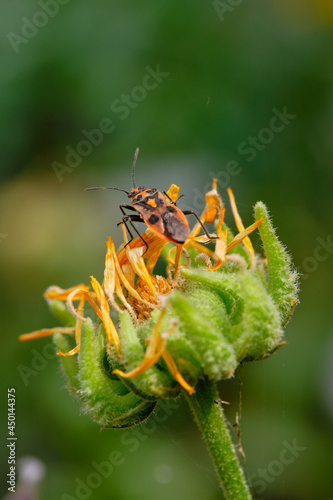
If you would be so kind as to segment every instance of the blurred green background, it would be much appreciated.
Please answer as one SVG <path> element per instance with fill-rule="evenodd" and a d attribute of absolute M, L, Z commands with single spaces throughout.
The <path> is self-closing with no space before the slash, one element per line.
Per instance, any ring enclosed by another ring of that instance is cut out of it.
<path fill-rule="evenodd" d="M 106 461 L 112 450 L 120 450 L 125 462 L 91 492 L 90 499 L 171 499 L 215 500 L 221 496 L 210 459 L 184 402 L 178 399 L 174 408 L 162 409 L 168 417 L 163 423 L 144 423 L 136 437 L 129 431 L 99 431 L 98 426 L 79 413 L 79 405 L 67 394 L 56 358 L 49 353 L 50 338 L 20 345 L 18 334 L 55 325 L 41 294 L 52 283 L 65 288 L 88 280 L 91 274 L 102 280 L 106 237 L 111 235 L 118 245 L 121 240 L 119 203 L 126 202 L 126 194 L 114 191 L 85 192 L 84 187 L 100 185 L 131 187 L 130 171 L 135 147 L 140 146 L 136 183 L 166 189 L 175 182 L 185 195 L 180 206 L 201 211 L 204 189 L 218 176 L 221 195 L 226 201 L 226 186 L 232 185 L 245 225 L 252 223 L 252 205 L 261 198 L 268 205 L 279 234 L 302 274 L 300 302 L 285 333 L 289 344 L 265 362 L 243 366 L 238 378 L 221 384 L 221 398 L 232 403 L 226 409 L 232 428 L 239 405 L 240 382 L 242 398 L 241 440 L 247 457 L 245 471 L 252 479 L 254 496 L 259 499 L 333 499 L 332 461 L 333 373 L 332 273 L 333 101 L 333 8 L 331 0 L 300 0 L 203 2 L 199 0 L 122 2 L 30 1 L 1 4 L 0 149 L 1 153 L 0 224 L 1 311 L 1 396 L 2 470 L 7 474 L 6 421 L 6 387 L 17 388 L 17 457 L 34 453 L 48 468 L 39 499 L 56 500 L 75 494 L 78 477 L 83 483 L 94 470 L 92 463 Z M 287 444 L 304 447 L 290 464 L 283 464 L 280 459 Z M 276 110 L 292 115 L 278 131 L 269 129 Z M 107 124 L 108 130 L 91 136 L 96 144 L 87 143 L 86 134 Z M 66 163 L 67 153 L 78 153 L 72 164 Z M 146 76 L 157 69 L 161 76 Z M 227 201 L 228 222 L 233 226 Z M 256 250 L 261 250 L 256 236 Z"/>

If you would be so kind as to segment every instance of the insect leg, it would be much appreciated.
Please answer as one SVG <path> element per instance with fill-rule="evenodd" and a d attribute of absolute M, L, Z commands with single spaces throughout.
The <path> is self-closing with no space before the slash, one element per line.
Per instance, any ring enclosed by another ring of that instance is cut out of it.
<path fill-rule="evenodd" d="M 139 232 L 135 226 L 134 227 L 133 221 L 138 222 L 145 222 L 140 218 L 142 217 L 133 215 L 129 216 L 128 215 L 128 220 L 132 227 L 138 235 L 144 244 L 146 248 L 146 249 L 142 256 L 144 256 L 148 249 L 148 245 L 144 238 L 143 237 Z M 129 243 L 129 242 L 124 246 L 126 247 Z"/>
<path fill-rule="evenodd" d="M 124 248 L 134 239 L 132 234 L 127 224 L 128 221 L 132 227 L 145 245 L 146 249 L 143 255 L 147 252 L 148 248 L 148 244 L 147 243 L 134 225 L 133 222 L 144 222 L 140 215 L 132 214 L 126 214 L 123 209 L 124 208 L 128 208 L 132 210 L 136 211 L 133 207 L 125 205 L 121 205 L 120 208 L 124 216 L 122 220 L 118 225 L 122 223 L 124 223 L 127 230 L 131 238 L 126 244 Z"/>
<path fill-rule="evenodd" d="M 163 194 L 169 199 L 170 203 L 176 205 L 180 198 L 181 198 L 185 195 L 184 194 L 180 195 L 174 202 L 167 193 L 168 192 L 163 191 Z"/>
<path fill-rule="evenodd" d="M 194 215 L 197 220 L 201 226 L 207 237 L 212 240 L 216 240 L 218 236 L 209 234 L 206 228 L 198 216 L 194 211 L 187 210 L 182 212 L 185 215 Z"/>
<path fill-rule="evenodd" d="M 132 234 L 127 224 L 127 218 L 126 220 L 122 219 L 117 225 L 118 226 L 122 224 L 124 224 L 126 228 L 126 229 L 130 236 L 130 240 L 127 242 L 125 246 L 128 244 L 134 239 Z"/>
<path fill-rule="evenodd" d="M 126 210 L 131 210 L 137 212 L 137 209 L 134 207 L 130 205 L 126 204 L 122 204 L 118 206 L 124 215 L 128 215 L 124 212 L 124 208 L 128 209 Z"/>

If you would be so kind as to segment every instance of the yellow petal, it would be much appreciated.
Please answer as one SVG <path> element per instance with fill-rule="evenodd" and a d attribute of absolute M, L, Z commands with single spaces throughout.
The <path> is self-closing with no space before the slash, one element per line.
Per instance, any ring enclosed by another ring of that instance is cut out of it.
<path fill-rule="evenodd" d="M 219 237 L 222 231 L 222 229 L 225 213 L 225 208 L 223 207 L 221 207 L 219 219 L 217 230 L 217 234 Z"/>
<path fill-rule="evenodd" d="M 58 355 L 65 357 L 73 356 L 74 355 L 78 352 L 80 348 L 80 344 L 79 343 L 76 347 L 66 353 L 61 352 L 63 351 L 58 351 L 57 354 Z"/>
<path fill-rule="evenodd" d="M 174 276 L 173 283 L 175 284 L 177 281 L 179 273 L 180 267 L 180 260 L 182 253 L 182 245 L 180 244 L 176 244 L 176 255 L 175 259 Z"/>
<path fill-rule="evenodd" d="M 125 378 L 131 378 L 139 375 L 152 366 L 159 360 L 166 347 L 167 340 L 166 336 L 162 339 L 160 335 L 160 329 L 163 318 L 165 314 L 165 309 L 163 309 L 157 321 L 152 330 L 152 332 L 148 340 L 148 344 L 143 361 L 134 369 L 126 373 L 121 370 L 117 369 L 112 372 L 116 374 Z"/>
<path fill-rule="evenodd" d="M 117 303 L 114 296 L 115 292 L 115 287 L 116 271 L 115 264 L 113 256 L 116 252 L 115 251 L 114 245 L 110 237 L 109 237 L 106 243 L 107 251 L 105 261 L 105 267 L 104 274 L 103 287 L 104 291 L 108 298 L 109 302 L 116 311 L 121 312 L 121 309 Z"/>
<path fill-rule="evenodd" d="M 112 354 L 111 346 L 111 342 L 112 342 L 118 354 L 120 351 L 120 340 L 118 334 L 114 325 L 110 317 L 110 313 L 108 301 L 103 289 L 96 279 L 91 275 L 91 283 L 100 304 L 101 312 L 101 318 L 104 326 L 107 339 L 108 351 Z"/>
<path fill-rule="evenodd" d="M 242 241 L 247 238 L 248 234 L 249 234 L 255 230 L 263 220 L 263 218 L 261 218 L 243 231 L 237 234 L 233 239 L 228 245 L 227 248 L 227 252 L 228 252 L 235 246 Z"/>
<path fill-rule="evenodd" d="M 149 247 L 145 256 L 146 260 L 146 265 L 148 273 L 151 275 L 158 259 L 163 248 L 168 242 L 160 238 L 148 228 L 145 233 L 144 237 Z"/>
<path fill-rule="evenodd" d="M 216 240 L 215 247 L 215 255 L 217 256 L 218 260 L 220 260 L 224 263 L 227 251 L 227 243 L 226 239 L 227 235 L 227 231 L 220 233 L 220 237 Z"/>
<path fill-rule="evenodd" d="M 80 305 L 83 297 L 83 301 L 85 299 L 87 294 L 90 294 L 86 290 L 82 290 L 78 289 L 77 290 L 73 290 L 68 296 L 66 302 L 67 307 L 70 313 L 78 320 L 82 321 L 86 321 L 86 320 L 83 316 L 83 310 L 77 311 L 74 306 L 73 304 L 73 300 L 77 300 L 78 299 L 74 297 L 79 294 Z"/>
<path fill-rule="evenodd" d="M 173 184 L 172 184 L 166 193 L 167 195 L 171 200 L 175 202 L 177 200 L 179 193 L 179 188 L 177 185 Z"/>
<path fill-rule="evenodd" d="M 244 232 L 245 228 L 243 224 L 237 208 L 233 192 L 230 186 L 227 190 L 229 197 L 232 211 L 235 221 L 238 230 L 240 234 L 244 234 Z M 251 268 L 253 268 L 255 261 L 255 253 L 251 242 L 249 238 L 245 235 L 242 239 L 244 245 L 249 255 L 251 263 Z"/>
<path fill-rule="evenodd" d="M 173 281 L 174 284 L 177 280 L 180 268 L 180 261 L 182 253 L 186 257 L 186 262 L 187 268 L 190 264 L 190 257 L 186 249 L 183 244 L 176 244 L 176 246 L 170 248 L 166 258 L 167 262 L 167 266 L 166 271 L 169 282 Z M 171 275 L 172 268 L 174 268 L 173 273 L 174 271 L 174 277 L 172 280 L 172 273 Z M 175 257 L 172 255 L 175 254 Z"/>
<path fill-rule="evenodd" d="M 222 207 L 222 201 L 216 189 L 217 179 L 213 178 L 213 183 L 212 190 L 205 194 L 206 201 L 206 205 L 203 218 L 207 222 L 214 222 L 218 212 Z"/>
<path fill-rule="evenodd" d="M 116 291 L 117 295 L 122 303 L 135 321 L 136 317 L 134 310 L 131 305 L 130 305 L 126 299 L 125 295 L 124 295 L 122 286 L 118 274 L 116 277 L 115 287 L 116 285 Z"/>
<path fill-rule="evenodd" d="M 128 239 L 126 230 L 123 223 L 121 225 L 123 232 L 124 240 L 124 244 L 120 246 L 117 252 L 118 260 L 120 265 L 125 273 L 127 268 L 128 261 L 128 257 L 127 250 L 137 248 L 144 248 L 143 252 L 145 252 L 143 258 L 147 259 L 147 269 L 149 274 L 151 274 L 163 247 L 168 243 L 167 241 L 162 239 L 156 234 L 148 228 L 142 235 L 143 238 L 148 246 L 148 250 L 139 236 L 128 244 Z M 128 276 L 126 273 L 126 276 L 130 282 L 134 276 L 131 272 Z"/>
<path fill-rule="evenodd" d="M 164 345 L 161 345 L 161 347 L 154 355 L 146 356 L 145 356 L 143 360 L 138 367 L 137 367 L 129 372 L 123 372 L 122 370 L 118 369 L 114 370 L 113 373 L 118 375 L 124 378 L 130 378 L 135 377 L 141 374 L 155 364 L 160 358 L 165 347 Z"/>
<path fill-rule="evenodd" d="M 52 286 L 48 288 L 44 294 L 44 297 L 48 299 L 56 299 L 66 301 L 68 297 L 69 294 L 74 291 L 80 289 L 80 290 L 89 291 L 90 286 L 88 285 L 80 284 L 75 286 L 74 286 L 67 289 L 63 289 L 59 287 L 55 286 Z M 79 300 L 80 296 L 78 295 L 75 300 Z"/>
<path fill-rule="evenodd" d="M 195 393 L 195 389 L 188 384 L 182 376 L 179 371 L 176 365 L 176 364 L 170 354 L 165 350 L 162 355 L 162 356 L 168 367 L 170 371 L 179 384 L 191 395 L 191 394 Z"/>
<path fill-rule="evenodd" d="M 53 327 L 55 328 L 43 329 L 38 330 L 30 333 L 22 334 L 19 336 L 19 340 L 22 341 L 27 341 L 52 335 L 56 332 L 58 332 L 64 334 L 71 334 L 75 333 L 75 327 Z"/>
<path fill-rule="evenodd" d="M 119 294 L 118 294 L 119 290 L 120 283 L 122 283 L 131 295 L 132 294 L 137 300 L 141 300 L 141 298 L 140 297 L 127 278 L 120 265 L 118 259 L 113 242 L 112 245 L 112 250 L 111 248 L 113 263 L 116 271 L 115 278 L 115 282 L 116 290 L 119 297 L 120 298 Z M 122 297 L 123 297 L 123 293 L 121 292 L 120 292 Z M 129 304 L 127 302 L 126 300 L 126 304 Z"/>
<path fill-rule="evenodd" d="M 133 272 L 133 277 L 132 281 L 134 286 L 134 276 L 135 272 L 133 267 L 131 261 L 121 267 L 113 244 L 112 242 L 111 249 L 111 253 L 116 273 L 115 274 L 115 283 L 114 281 L 116 292 L 122 303 L 129 312 L 134 320 L 137 320 L 133 307 L 129 303 L 126 298 L 123 292 L 122 286 L 124 286 L 130 295 L 138 301 L 151 307 L 150 303 L 143 299 L 134 287 L 127 278 L 129 275 L 128 265 Z M 133 250 L 142 252 L 142 248 L 137 249 Z M 145 270 L 144 262 L 142 258 L 142 264 Z M 122 271 L 125 267 L 126 274 Z M 154 286 L 154 294 L 156 294 L 156 290 Z M 150 277 L 148 274 L 149 279 L 150 281 Z"/>
<path fill-rule="evenodd" d="M 133 268 L 138 276 L 146 283 L 154 295 L 157 295 L 157 292 L 152 282 L 151 278 L 145 265 L 144 259 L 142 257 L 143 251 L 143 247 L 139 248 L 134 248 L 132 249 L 127 247 L 127 253 L 128 259 Z"/>
<path fill-rule="evenodd" d="M 219 210 L 223 207 L 221 199 L 216 189 L 217 179 L 214 179 L 213 182 L 212 190 L 205 194 L 206 204 L 204 209 L 200 217 L 202 224 L 204 224 L 207 222 L 212 222 L 214 221 Z M 193 228 L 190 235 L 189 239 L 193 239 L 199 234 L 202 228 L 198 221 Z M 189 244 L 187 240 L 185 247 L 187 248 Z"/>
<path fill-rule="evenodd" d="M 73 300 L 77 300 L 76 295 L 81 299 L 82 297 L 89 302 L 97 316 L 102 320 L 102 316 L 101 312 L 96 304 L 96 294 L 92 292 L 88 292 L 87 290 L 79 289 L 74 290 L 68 295 L 66 303 L 69 310 L 76 318 L 82 321 L 86 321 L 86 319 L 75 309 L 73 304 Z"/>
<path fill-rule="evenodd" d="M 180 373 L 173 359 L 166 349 L 168 332 L 164 332 L 162 337 L 160 333 L 161 324 L 165 314 L 166 309 L 163 309 L 156 323 L 153 328 L 152 333 L 148 340 L 148 344 L 143 361 L 134 369 L 129 372 L 124 372 L 118 369 L 114 370 L 113 373 L 125 378 L 131 378 L 141 374 L 156 363 L 160 358 L 162 356 L 166 363 L 170 371 L 180 385 L 192 395 L 195 391 L 185 380 Z M 175 328 L 173 327 L 171 331 Z"/>

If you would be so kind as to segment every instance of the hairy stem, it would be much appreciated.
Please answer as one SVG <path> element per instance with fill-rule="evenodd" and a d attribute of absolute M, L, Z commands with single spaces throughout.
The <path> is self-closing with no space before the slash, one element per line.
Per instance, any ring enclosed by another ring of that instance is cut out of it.
<path fill-rule="evenodd" d="M 237 458 L 236 451 L 232 442 L 227 426 L 227 422 L 224 416 L 221 406 L 217 401 L 219 398 L 215 383 L 207 380 L 200 380 L 196 386 L 196 393 L 191 396 L 184 391 L 185 397 L 188 402 L 194 416 L 194 418 L 205 440 L 212 457 L 218 475 L 221 481 L 221 485 L 227 500 L 249 500 L 252 498 L 243 473 Z"/>

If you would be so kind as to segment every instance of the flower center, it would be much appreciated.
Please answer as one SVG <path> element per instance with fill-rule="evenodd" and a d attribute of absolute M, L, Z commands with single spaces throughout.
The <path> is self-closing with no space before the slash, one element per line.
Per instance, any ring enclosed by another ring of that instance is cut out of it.
<path fill-rule="evenodd" d="M 152 305 L 150 306 L 146 303 L 140 301 L 133 297 L 131 297 L 131 304 L 137 315 L 138 321 L 143 322 L 149 318 L 153 310 L 157 308 L 159 304 L 158 298 L 154 295 L 148 285 L 140 278 L 139 278 L 136 286 L 136 290 L 142 299 Z M 152 275 L 151 278 L 153 284 L 158 293 L 162 295 L 169 293 L 172 289 L 170 285 L 166 279 L 162 276 L 158 275 Z"/>

